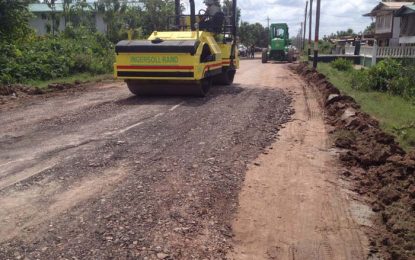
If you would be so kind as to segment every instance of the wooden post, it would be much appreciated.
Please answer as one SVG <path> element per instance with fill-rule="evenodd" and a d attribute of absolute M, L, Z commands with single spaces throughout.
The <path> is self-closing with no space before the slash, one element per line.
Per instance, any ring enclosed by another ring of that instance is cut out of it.
<path fill-rule="evenodd" d="M 313 8 L 313 0 L 310 0 L 310 5 L 309 22 L 309 30 L 308 47 L 308 56 L 312 55 L 311 54 L 311 45 L 312 29 L 312 24 Z"/>
<path fill-rule="evenodd" d="M 297 49 L 301 49 L 302 47 L 303 42 L 302 39 L 303 30 L 304 26 L 303 22 L 301 22 L 301 26 L 300 31 L 296 38 L 297 38 L 297 43 L 296 45 L 298 46 L 295 46 L 299 48 Z"/>
<path fill-rule="evenodd" d="M 306 34 L 307 25 L 307 21 L 308 5 L 308 1 L 306 1 L 305 13 L 304 22 L 303 40 L 303 44 L 302 47 L 303 51 L 305 50 Z"/>
<path fill-rule="evenodd" d="M 321 0 L 317 0 L 316 20 L 315 38 L 314 49 L 313 68 L 315 69 L 317 68 L 317 64 L 319 45 L 319 38 L 320 16 Z"/>

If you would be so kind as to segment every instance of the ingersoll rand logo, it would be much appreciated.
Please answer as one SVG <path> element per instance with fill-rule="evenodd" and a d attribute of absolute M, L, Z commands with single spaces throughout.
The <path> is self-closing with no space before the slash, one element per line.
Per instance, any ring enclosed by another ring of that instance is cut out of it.
<path fill-rule="evenodd" d="M 143 65 L 150 64 L 178 64 L 179 62 L 179 58 L 176 56 L 135 56 L 130 58 L 130 62 L 133 64 L 145 64 Z"/>

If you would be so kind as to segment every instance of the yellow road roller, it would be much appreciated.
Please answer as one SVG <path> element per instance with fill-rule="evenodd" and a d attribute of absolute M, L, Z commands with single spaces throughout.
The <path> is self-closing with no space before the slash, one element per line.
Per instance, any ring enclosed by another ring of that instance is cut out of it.
<path fill-rule="evenodd" d="M 169 18 L 171 30 L 167 31 L 154 31 L 147 40 L 122 40 L 115 46 L 116 60 L 114 67 L 114 77 L 125 81 L 130 91 L 137 96 L 158 95 L 177 95 L 206 96 L 212 84 L 232 85 L 236 71 L 239 66 L 239 59 L 236 44 L 236 0 L 233 0 L 229 16 L 224 14 L 217 0 L 205 0 L 206 10 L 200 10 L 196 16 L 194 0 L 190 0 L 190 15 L 183 15 L 180 0 L 175 0 L 175 16 Z"/>

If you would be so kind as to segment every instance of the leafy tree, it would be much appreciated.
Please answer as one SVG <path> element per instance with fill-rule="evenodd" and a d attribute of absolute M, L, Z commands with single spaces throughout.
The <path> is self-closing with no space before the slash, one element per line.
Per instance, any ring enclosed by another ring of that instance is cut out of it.
<path fill-rule="evenodd" d="M 225 0 L 223 1 L 222 10 L 226 16 L 231 16 L 232 14 L 232 1 L 230 0 Z M 241 9 L 239 8 L 237 8 L 237 11 L 236 24 L 239 25 L 239 23 L 241 16 Z"/>
<path fill-rule="evenodd" d="M 52 11 L 47 19 L 51 21 L 51 24 L 47 25 L 47 31 L 52 33 L 52 35 L 56 35 L 55 34 L 58 30 L 60 22 L 60 16 L 57 12 L 56 14 L 56 0 L 44 0 L 44 1 L 49 7 Z"/>
<path fill-rule="evenodd" d="M 372 22 L 369 26 L 368 25 L 364 31 L 364 34 L 374 34 L 375 32 L 375 22 Z"/>
<path fill-rule="evenodd" d="M 95 31 L 95 20 L 93 15 L 94 9 L 90 4 L 88 4 L 86 0 L 77 0 L 72 4 L 73 0 L 65 0 L 67 5 L 64 9 L 65 17 L 65 20 L 69 19 L 70 24 L 75 27 L 84 27 L 88 28 L 93 31 Z M 69 9 L 65 10 L 67 7 Z"/>
<path fill-rule="evenodd" d="M 148 35 L 155 31 L 167 30 L 169 26 L 169 22 L 168 18 L 174 15 L 175 11 L 174 0 L 143 0 L 139 1 L 143 4 L 143 11 L 142 15 L 143 29 L 143 34 Z"/>
<path fill-rule="evenodd" d="M 29 12 L 27 7 L 30 1 L 26 0 L 0 0 L 0 41 L 11 42 L 23 40 L 28 38 L 27 37 L 34 31 L 29 27 L 28 22 L 32 14 Z"/>
<path fill-rule="evenodd" d="M 104 21 L 107 25 L 107 37 L 113 42 L 117 42 L 120 38 L 120 32 L 125 26 L 123 23 L 122 17 L 125 13 L 127 6 L 125 3 L 122 3 L 118 0 L 100 0 L 96 3 L 98 12 L 103 13 L 104 17 L 103 16 Z"/>
<path fill-rule="evenodd" d="M 240 42 L 248 46 L 255 44 L 256 46 L 265 47 L 268 45 L 268 30 L 263 27 L 260 23 L 251 24 L 247 22 L 242 22 L 240 25 L 239 32 Z"/>

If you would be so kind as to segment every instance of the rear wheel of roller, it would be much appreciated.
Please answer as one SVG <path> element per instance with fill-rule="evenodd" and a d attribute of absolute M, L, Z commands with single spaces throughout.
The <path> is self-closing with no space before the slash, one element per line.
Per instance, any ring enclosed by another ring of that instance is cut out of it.
<path fill-rule="evenodd" d="M 215 77 L 214 82 L 215 84 L 220 85 L 229 85 L 233 84 L 234 79 L 236 72 L 236 70 L 234 69 L 227 69 L 224 71 L 219 75 Z"/>
<path fill-rule="evenodd" d="M 208 78 L 202 79 L 199 84 L 200 84 L 200 92 L 199 96 L 201 97 L 205 97 L 208 93 L 209 92 L 212 85 L 212 78 L 210 77 Z"/>

